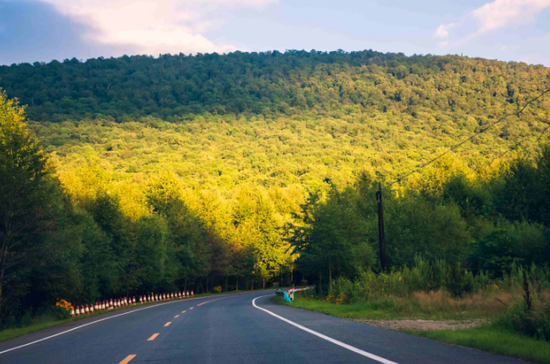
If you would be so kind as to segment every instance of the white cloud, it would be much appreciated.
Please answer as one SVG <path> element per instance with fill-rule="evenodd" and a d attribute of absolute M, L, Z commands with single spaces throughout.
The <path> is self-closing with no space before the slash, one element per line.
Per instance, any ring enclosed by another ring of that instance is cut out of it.
<path fill-rule="evenodd" d="M 448 48 L 462 46 L 482 34 L 516 24 L 524 24 L 535 21 L 537 13 L 550 6 L 550 0 L 495 0 L 480 7 L 464 15 L 457 23 L 441 24 L 434 33 L 434 37 L 446 40 L 438 43 L 439 48 Z M 449 30 L 454 27 L 453 34 Z"/>
<path fill-rule="evenodd" d="M 455 26 L 454 22 L 449 24 L 441 24 L 437 29 L 434 35 L 434 37 L 439 38 L 447 38 L 449 34 L 449 29 Z"/>
<path fill-rule="evenodd" d="M 472 12 L 472 16 L 478 21 L 479 26 L 478 33 L 482 33 L 502 28 L 514 23 L 521 23 L 530 22 L 534 20 L 536 14 L 546 7 L 550 7 L 550 0 L 497 0 L 491 3 L 488 3 Z"/>
<path fill-rule="evenodd" d="M 211 27 L 216 20 L 207 18 L 209 13 L 221 7 L 231 8 L 242 7 L 249 7 L 260 8 L 279 0 L 159 0 L 155 1 L 139 0 L 43 0 L 55 5 L 58 10 L 65 14 L 75 17 L 91 26 L 95 30 L 87 35 L 90 39 L 103 44 L 112 45 L 129 46 L 136 49 L 141 53 L 150 54 L 168 53 L 227 52 L 235 50 L 233 45 L 217 45 L 200 34 Z"/>

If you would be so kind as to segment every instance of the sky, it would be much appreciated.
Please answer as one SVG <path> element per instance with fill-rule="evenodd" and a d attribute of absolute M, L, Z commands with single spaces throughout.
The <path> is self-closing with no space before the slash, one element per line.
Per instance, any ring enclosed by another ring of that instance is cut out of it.
<path fill-rule="evenodd" d="M 383 52 L 401 52 L 407 55 L 420 54 L 462 54 L 466 56 L 539 64 L 550 67 L 550 0 L 422 0 L 154 0 L 0 0 L 0 64 L 47 62 L 75 57 L 81 60 L 92 58 L 142 54 L 157 56 L 163 54 L 227 53 L 232 51 L 305 50 L 329 51 L 334 50 L 357 51 L 367 49 Z"/>

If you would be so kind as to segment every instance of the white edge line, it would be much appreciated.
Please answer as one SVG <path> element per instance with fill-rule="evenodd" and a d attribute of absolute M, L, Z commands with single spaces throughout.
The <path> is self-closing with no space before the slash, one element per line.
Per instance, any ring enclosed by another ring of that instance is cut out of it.
<path fill-rule="evenodd" d="M 115 318 L 129 314 L 152 308 L 157 307 L 168 304 L 187 302 L 191 300 L 196 300 L 200 299 L 209 298 L 208 297 L 201 297 L 175 301 L 156 304 L 138 309 L 133 310 L 123 313 L 117 315 L 111 316 L 95 321 L 61 332 L 38 340 L 5 350 L 0 352 L 0 355 L 5 353 L 19 349 L 28 346 L 62 335 L 73 331 L 96 323 Z M 224 297 L 215 300 L 225 299 L 230 297 Z"/>
<path fill-rule="evenodd" d="M 259 298 L 265 297 L 271 295 L 264 295 L 256 298 L 252 300 L 252 305 L 256 308 L 265 312 L 283 321 L 309 333 L 332 343 L 356 353 L 374 360 L 384 364 L 397 364 L 397 363 L 378 356 L 367 352 L 342 342 L 334 339 L 312 330 L 307 328 L 287 319 L 276 314 L 266 309 L 260 307 L 256 305 L 255 301 Z"/>

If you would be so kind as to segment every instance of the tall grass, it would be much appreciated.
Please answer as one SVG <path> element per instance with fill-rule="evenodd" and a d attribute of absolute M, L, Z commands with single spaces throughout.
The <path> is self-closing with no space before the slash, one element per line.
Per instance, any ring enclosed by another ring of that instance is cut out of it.
<path fill-rule="evenodd" d="M 497 292 L 515 292 L 523 286 L 523 267 L 513 265 L 509 274 L 504 272 L 500 278 L 491 278 L 487 273 L 482 271 L 474 275 L 459 264 L 453 265 L 447 263 L 443 260 L 436 260 L 431 264 L 418 255 L 412 268 L 406 267 L 401 270 L 396 270 L 386 273 L 376 273 L 372 271 L 361 271 L 354 281 L 343 277 L 337 279 L 332 283 L 328 297 L 330 301 L 337 303 L 357 303 L 387 297 L 409 297 L 414 294 L 442 291 L 454 298 L 462 297 L 468 294 L 488 295 Z M 540 295 L 542 291 L 550 288 L 550 269 L 532 265 L 527 273 L 528 279 L 536 294 Z"/>

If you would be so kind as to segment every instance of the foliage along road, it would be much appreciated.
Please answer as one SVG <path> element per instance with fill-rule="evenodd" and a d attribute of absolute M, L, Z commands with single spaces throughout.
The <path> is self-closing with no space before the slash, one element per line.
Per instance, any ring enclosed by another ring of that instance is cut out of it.
<path fill-rule="evenodd" d="M 180 300 L 142 307 L 75 322 L 0 343 L 0 362 L 5 364 L 26 363 L 143 363 L 147 362 L 182 363 L 379 363 L 387 364 L 400 363 L 439 363 L 502 364 L 523 363 L 522 361 L 466 348 L 439 343 L 431 340 L 340 319 L 314 312 L 276 305 L 271 302 L 273 291 L 264 291 Z"/>

